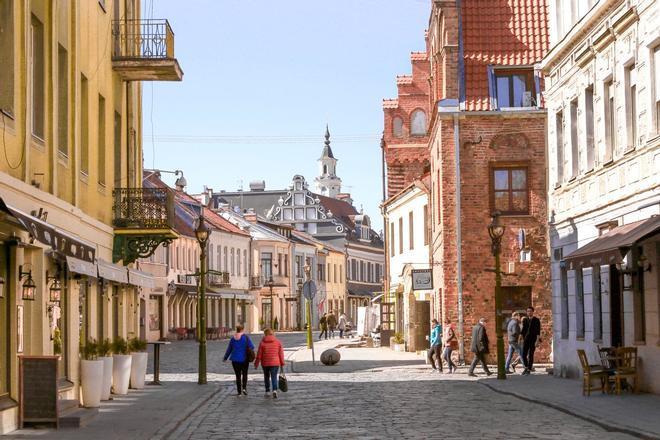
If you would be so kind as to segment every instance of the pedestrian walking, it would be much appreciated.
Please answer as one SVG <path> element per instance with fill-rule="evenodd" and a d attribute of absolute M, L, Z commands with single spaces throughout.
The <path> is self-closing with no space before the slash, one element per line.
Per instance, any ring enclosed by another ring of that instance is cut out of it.
<path fill-rule="evenodd" d="M 433 319 L 431 323 L 431 328 L 429 342 L 430 340 L 430 347 L 428 351 L 428 360 L 432 367 L 433 371 L 437 370 L 441 372 L 443 371 L 442 358 L 441 359 L 442 343 L 442 329 L 437 319 Z M 435 362 L 434 357 L 437 359 L 438 364 L 437 368 Z"/>
<path fill-rule="evenodd" d="M 250 359 L 250 351 L 254 356 L 254 346 L 252 341 L 247 335 L 243 333 L 244 327 L 240 324 L 236 326 L 236 332 L 231 339 L 224 356 L 223 363 L 230 359 L 235 373 L 236 378 L 237 396 L 243 395 L 247 396 L 247 384 Z"/>
<path fill-rule="evenodd" d="M 451 357 L 452 351 L 458 347 L 458 340 L 454 329 L 452 324 L 449 319 L 446 319 L 443 331 L 443 343 L 444 347 L 442 357 L 442 359 L 447 363 L 449 375 L 450 374 L 457 370 L 457 366 L 452 362 Z"/>
<path fill-rule="evenodd" d="M 329 332 L 331 338 L 334 338 L 337 324 L 337 319 L 333 311 L 331 310 L 327 316 L 327 321 Z"/>
<path fill-rule="evenodd" d="M 507 335 L 509 347 L 508 348 L 508 354 L 505 363 L 505 368 L 506 374 L 513 374 L 510 369 L 513 356 L 516 351 L 524 365 L 525 365 L 522 347 L 520 341 L 521 337 L 520 316 L 519 312 L 515 312 L 507 325 Z"/>
<path fill-rule="evenodd" d="M 342 312 L 339 317 L 338 323 L 338 327 L 340 338 L 340 339 L 343 338 L 344 331 L 346 330 L 347 320 L 347 319 L 346 315 Z"/>
<path fill-rule="evenodd" d="M 537 344 L 541 342 L 540 334 L 541 332 L 541 324 L 540 319 L 534 316 L 534 308 L 531 306 L 527 308 L 527 319 L 523 324 L 521 333 L 523 338 L 523 361 L 526 369 L 523 371 L 523 375 L 529 375 L 532 370 L 533 372 L 534 354 Z"/>
<path fill-rule="evenodd" d="M 326 341 L 328 338 L 328 333 L 327 316 L 325 312 L 320 319 L 319 324 L 321 332 L 319 336 L 319 340 L 320 340 L 325 336 Z"/>
<path fill-rule="evenodd" d="M 474 371 L 478 362 L 481 363 L 484 370 L 489 377 L 493 373 L 489 371 L 486 361 L 486 356 L 489 352 L 489 343 L 485 326 L 486 320 L 483 316 L 473 328 L 472 332 L 471 351 L 475 354 L 469 369 L 468 376 L 476 377 Z"/>
<path fill-rule="evenodd" d="M 284 354 L 282 344 L 274 335 L 272 329 L 268 328 L 264 330 L 264 337 L 261 341 L 258 348 L 255 361 L 255 368 L 258 368 L 261 363 L 264 375 L 265 393 L 266 398 L 270 397 L 272 388 L 272 398 L 277 398 L 278 382 L 278 375 L 280 367 L 284 368 Z"/>

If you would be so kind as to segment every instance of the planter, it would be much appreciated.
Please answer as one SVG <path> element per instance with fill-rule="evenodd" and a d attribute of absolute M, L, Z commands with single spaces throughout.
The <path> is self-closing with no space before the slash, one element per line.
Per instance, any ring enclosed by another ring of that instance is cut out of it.
<path fill-rule="evenodd" d="M 134 389 L 143 389 L 145 384 L 145 377 L 147 368 L 148 352 L 137 352 L 131 354 L 132 360 L 130 375 L 130 387 Z"/>
<path fill-rule="evenodd" d="M 101 400 L 109 400 L 111 392 L 112 387 L 113 365 L 113 356 L 99 357 L 99 359 L 103 361 L 103 372 L 102 387 Z"/>
<path fill-rule="evenodd" d="M 395 343 L 391 345 L 393 346 L 392 347 L 395 352 L 405 352 L 405 344 L 399 344 Z"/>
<path fill-rule="evenodd" d="M 99 407 L 101 399 L 102 391 L 103 370 L 104 364 L 102 360 L 80 360 L 80 375 L 81 385 L 82 403 L 84 407 L 91 408 Z"/>
<path fill-rule="evenodd" d="M 113 394 L 124 395 L 128 393 L 129 382 L 131 370 L 132 356 L 130 355 L 113 355 L 112 384 L 112 388 Z"/>

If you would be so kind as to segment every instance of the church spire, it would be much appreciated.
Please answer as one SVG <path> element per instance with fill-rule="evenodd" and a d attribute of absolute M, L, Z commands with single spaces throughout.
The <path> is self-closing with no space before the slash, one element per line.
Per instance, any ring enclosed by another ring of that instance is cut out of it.
<path fill-rule="evenodd" d="M 319 174 L 315 180 L 317 193 L 323 195 L 335 198 L 341 191 L 341 180 L 336 174 L 336 170 L 337 160 L 334 156 L 331 147 L 330 134 L 328 125 L 326 123 L 325 141 L 321 157 L 318 159 L 319 167 Z"/>
<path fill-rule="evenodd" d="M 334 157 L 330 144 L 330 136 L 328 124 L 326 124 L 325 140 L 324 145 L 325 143 L 322 154 L 321 159 L 326 158 L 330 158 L 334 159 Z"/>

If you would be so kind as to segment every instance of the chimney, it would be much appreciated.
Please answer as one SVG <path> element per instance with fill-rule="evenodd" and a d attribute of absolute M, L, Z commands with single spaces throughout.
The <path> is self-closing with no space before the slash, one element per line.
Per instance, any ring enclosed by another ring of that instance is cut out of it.
<path fill-rule="evenodd" d="M 248 211 L 244 213 L 244 218 L 251 223 L 257 223 L 257 215 L 254 211 L 253 209 L 249 209 Z"/>
<path fill-rule="evenodd" d="M 258 180 L 256 181 L 251 181 L 249 185 L 250 191 L 256 192 L 259 191 L 265 191 L 265 181 L 263 180 Z"/>

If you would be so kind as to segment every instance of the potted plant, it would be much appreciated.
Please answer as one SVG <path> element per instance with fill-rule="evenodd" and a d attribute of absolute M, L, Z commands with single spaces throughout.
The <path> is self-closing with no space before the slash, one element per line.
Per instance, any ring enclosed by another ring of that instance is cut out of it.
<path fill-rule="evenodd" d="M 82 403 L 84 407 L 90 408 L 99 407 L 100 405 L 102 390 L 103 368 L 103 361 L 97 358 L 97 343 L 93 340 L 88 340 L 81 348 L 80 352 L 82 356 L 80 363 L 80 374 Z"/>
<path fill-rule="evenodd" d="M 53 351 L 55 355 L 61 355 L 62 353 L 62 340 L 61 331 L 59 327 L 55 327 L 52 338 L 53 342 Z"/>
<path fill-rule="evenodd" d="M 132 357 L 129 353 L 127 342 L 124 338 L 118 337 L 112 342 L 113 362 L 112 385 L 113 394 L 124 395 L 128 393 L 129 382 L 131 370 Z"/>
<path fill-rule="evenodd" d="M 99 360 L 103 361 L 103 374 L 101 400 L 110 400 L 110 396 L 112 387 L 113 363 L 112 350 L 112 345 L 109 339 L 107 338 L 97 344 L 97 352 Z"/>
<path fill-rule="evenodd" d="M 399 352 L 404 352 L 405 350 L 405 341 L 402 334 L 400 333 L 396 333 L 392 338 L 391 342 L 390 346 L 391 345 L 393 350 Z"/>
<path fill-rule="evenodd" d="M 134 389 L 142 389 L 144 388 L 148 357 L 147 348 L 147 341 L 134 337 L 129 342 L 129 349 L 132 359 L 130 378 L 130 387 Z"/>

